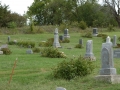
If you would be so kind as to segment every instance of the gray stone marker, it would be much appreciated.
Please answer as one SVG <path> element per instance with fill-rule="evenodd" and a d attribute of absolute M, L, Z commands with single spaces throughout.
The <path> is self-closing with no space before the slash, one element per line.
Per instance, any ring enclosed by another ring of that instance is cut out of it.
<path fill-rule="evenodd" d="M 97 36 L 98 34 L 98 28 L 93 28 L 93 36 Z"/>
<path fill-rule="evenodd" d="M 67 90 L 65 88 L 61 87 L 57 87 L 56 90 Z"/>
<path fill-rule="evenodd" d="M 8 42 L 10 42 L 10 36 L 8 36 Z"/>
<path fill-rule="evenodd" d="M 62 35 L 60 35 L 59 38 L 62 42 L 64 40 L 64 36 Z"/>
<path fill-rule="evenodd" d="M 54 34 L 54 39 L 53 46 L 56 47 L 61 47 L 59 41 L 58 32 L 58 28 L 56 28 Z"/>
<path fill-rule="evenodd" d="M 88 40 L 86 44 L 86 53 L 84 57 L 86 58 L 90 58 L 92 60 L 96 60 L 95 56 L 94 58 L 93 49 L 93 41 L 92 40 Z"/>
<path fill-rule="evenodd" d="M 115 34 L 113 37 L 113 47 L 116 47 L 117 45 L 117 36 Z"/>
<path fill-rule="evenodd" d="M 33 54 L 33 53 L 32 49 L 29 49 L 25 51 L 27 52 L 25 53 L 29 54 Z"/>
<path fill-rule="evenodd" d="M 68 30 L 69 29 L 65 29 L 64 32 L 64 38 L 70 38 L 70 36 Z"/>
<path fill-rule="evenodd" d="M 83 39 L 79 39 L 79 44 L 83 46 Z"/>
<path fill-rule="evenodd" d="M 5 44 L 1 46 L 1 50 L 3 48 L 8 48 L 8 46 L 9 45 Z"/>
<path fill-rule="evenodd" d="M 0 51 L 0 55 L 4 54 L 3 53 L 3 51 Z"/>
<path fill-rule="evenodd" d="M 113 57 L 116 58 L 120 58 L 120 49 L 117 49 L 113 51 Z"/>
<path fill-rule="evenodd" d="M 116 68 L 114 68 L 113 58 L 113 54 L 112 43 L 110 40 L 110 39 L 109 35 L 106 39 L 106 43 L 104 43 L 102 44 L 101 57 L 101 64 L 100 75 L 99 75 L 95 77 L 97 79 L 95 80 L 107 82 L 114 84 L 115 83 L 120 83 L 120 76 L 118 75 L 116 75 Z"/>

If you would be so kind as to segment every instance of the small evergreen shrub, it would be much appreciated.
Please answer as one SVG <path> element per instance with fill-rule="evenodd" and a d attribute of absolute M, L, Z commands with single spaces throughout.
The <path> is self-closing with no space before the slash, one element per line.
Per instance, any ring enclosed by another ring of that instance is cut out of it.
<path fill-rule="evenodd" d="M 52 47 L 47 47 L 49 48 L 44 48 L 41 52 L 41 56 L 45 57 L 56 58 L 66 58 L 66 54 L 65 56 L 64 52 L 61 52 L 57 50 L 59 49 Z"/>
<path fill-rule="evenodd" d="M 92 34 L 89 32 L 85 32 L 87 33 L 82 34 L 82 37 L 91 38 L 92 38 Z"/>
<path fill-rule="evenodd" d="M 82 48 L 84 47 L 80 44 L 78 44 L 74 47 L 77 48 Z"/>
<path fill-rule="evenodd" d="M 71 41 L 67 38 L 66 38 L 62 41 L 60 42 L 64 43 L 69 43 Z"/>
<path fill-rule="evenodd" d="M 39 45 L 41 47 L 45 47 L 46 43 L 47 42 L 40 42 Z"/>
<path fill-rule="evenodd" d="M 85 30 L 87 27 L 86 23 L 83 21 L 81 21 L 78 26 L 80 27 L 78 28 L 82 28 L 80 29 Z"/>
<path fill-rule="evenodd" d="M 107 34 L 98 34 L 97 37 L 101 37 L 108 36 Z"/>
<path fill-rule="evenodd" d="M 11 45 L 15 45 L 15 42 L 13 41 L 9 41 L 8 44 Z"/>
<path fill-rule="evenodd" d="M 53 76 L 56 78 L 60 78 L 68 80 L 70 80 L 78 76 L 85 76 L 89 74 L 91 74 L 95 67 L 93 63 L 93 62 L 88 59 L 82 58 L 84 57 L 79 57 L 79 58 L 74 60 L 66 61 L 65 60 L 58 64 L 58 65 L 53 71 Z"/>
<path fill-rule="evenodd" d="M 106 29 L 110 32 L 115 31 L 114 27 L 112 26 L 114 25 L 109 24 L 108 29 Z"/>
<path fill-rule="evenodd" d="M 8 48 L 2 48 L 1 51 L 3 51 L 3 54 L 8 55 L 10 55 L 12 53 L 10 49 Z"/>
<path fill-rule="evenodd" d="M 34 49 L 33 47 L 33 52 L 38 53 L 40 52 L 40 48 L 35 47 Z"/>
<path fill-rule="evenodd" d="M 17 24 L 14 22 L 9 22 L 7 25 L 8 28 L 12 28 L 13 29 L 17 27 Z"/>
<path fill-rule="evenodd" d="M 33 48 L 35 47 L 35 42 L 29 41 L 21 41 L 16 43 L 18 44 L 16 45 L 28 48 L 30 45 L 32 49 Z"/>

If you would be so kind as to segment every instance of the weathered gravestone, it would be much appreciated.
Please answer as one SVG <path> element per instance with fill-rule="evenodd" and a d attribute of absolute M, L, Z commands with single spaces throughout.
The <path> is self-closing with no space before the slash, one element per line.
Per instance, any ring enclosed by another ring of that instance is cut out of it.
<path fill-rule="evenodd" d="M 87 58 L 89 58 L 91 60 L 96 60 L 95 56 L 94 58 L 93 49 L 93 41 L 92 40 L 88 40 L 86 44 L 86 53 L 84 57 Z"/>
<path fill-rule="evenodd" d="M 109 35 L 106 40 L 106 41 L 107 42 L 102 44 L 101 57 L 101 64 L 100 75 L 96 76 L 96 80 L 101 81 L 112 83 L 120 83 L 120 76 L 118 75 L 116 75 L 116 68 L 114 68 L 113 57 L 113 53 L 112 44 L 110 40 L 110 39 Z"/>
<path fill-rule="evenodd" d="M 10 42 L 10 36 L 8 36 L 8 42 Z"/>
<path fill-rule="evenodd" d="M 33 50 L 31 49 L 31 45 L 28 46 L 29 49 L 27 50 L 26 51 L 27 54 L 33 54 Z"/>
<path fill-rule="evenodd" d="M 4 54 L 3 53 L 3 51 L 0 51 L 0 55 Z"/>
<path fill-rule="evenodd" d="M 93 28 L 93 36 L 97 36 L 98 34 L 98 28 Z"/>
<path fill-rule="evenodd" d="M 83 46 L 83 39 L 79 39 L 79 44 Z"/>
<path fill-rule="evenodd" d="M 64 40 L 64 36 L 62 35 L 60 35 L 59 38 L 62 42 Z"/>
<path fill-rule="evenodd" d="M 61 87 L 57 87 L 56 90 L 67 90 L 65 88 Z"/>
<path fill-rule="evenodd" d="M 56 27 L 54 34 L 54 39 L 53 46 L 56 47 L 61 47 L 59 41 L 58 33 L 58 29 Z"/>
<path fill-rule="evenodd" d="M 3 48 L 8 48 L 8 46 L 9 45 L 5 44 L 1 46 L 1 50 Z"/>
<path fill-rule="evenodd" d="M 64 38 L 70 38 L 70 36 L 68 30 L 69 29 L 65 29 L 64 32 Z"/>
<path fill-rule="evenodd" d="M 113 51 L 113 57 L 116 58 L 120 58 L 120 49 L 117 49 Z"/>
<path fill-rule="evenodd" d="M 113 47 L 116 47 L 117 45 L 117 36 L 115 34 L 113 37 Z"/>

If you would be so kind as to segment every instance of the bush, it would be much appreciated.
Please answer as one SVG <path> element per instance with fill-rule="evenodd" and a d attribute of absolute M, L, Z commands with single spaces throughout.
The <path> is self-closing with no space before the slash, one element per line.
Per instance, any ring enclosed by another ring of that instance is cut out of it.
<path fill-rule="evenodd" d="M 57 51 L 59 50 L 57 48 L 49 47 L 48 48 L 44 48 L 41 52 L 41 56 L 45 57 L 56 58 L 66 58 L 66 54 L 65 56 L 64 52 Z"/>
<path fill-rule="evenodd" d="M 17 42 L 18 47 L 19 46 L 25 47 L 29 48 L 28 47 L 34 48 L 35 46 L 35 42 L 29 41 L 19 41 L 21 42 Z"/>
<path fill-rule="evenodd" d="M 78 44 L 74 47 L 77 48 L 82 48 L 84 47 L 80 44 Z"/>
<path fill-rule="evenodd" d="M 105 34 L 98 34 L 97 37 L 105 37 L 103 36 L 107 37 L 109 35 Z"/>
<path fill-rule="evenodd" d="M 33 47 L 33 52 L 39 53 L 40 52 L 40 48 L 35 47 L 34 49 Z"/>
<path fill-rule="evenodd" d="M 81 21 L 78 26 L 80 27 L 78 28 L 82 28 L 80 29 L 85 30 L 87 27 L 86 23 L 83 21 Z"/>
<path fill-rule="evenodd" d="M 109 25 L 107 30 L 110 32 L 112 31 L 116 31 L 115 30 L 113 26 L 114 25 Z"/>
<path fill-rule="evenodd" d="M 92 38 L 92 34 L 90 32 L 86 32 L 86 33 L 82 35 L 82 37 L 91 38 Z"/>
<path fill-rule="evenodd" d="M 11 45 L 15 45 L 15 42 L 13 41 L 9 41 L 8 44 Z"/>
<path fill-rule="evenodd" d="M 79 57 L 78 59 L 69 61 L 67 62 L 68 61 L 64 61 L 58 64 L 57 68 L 54 69 L 53 74 L 55 78 L 62 78 L 68 80 L 72 79 L 78 76 L 85 76 L 89 74 L 91 74 L 95 67 L 93 63 L 93 62 L 88 59 L 82 58 L 84 57 Z"/>
<path fill-rule="evenodd" d="M 12 28 L 12 29 L 17 27 L 17 24 L 14 22 L 9 22 L 7 25 L 8 28 Z"/>
<path fill-rule="evenodd" d="M 62 41 L 60 42 L 64 43 L 69 43 L 71 41 L 67 38 L 66 38 Z"/>
<path fill-rule="evenodd" d="M 8 55 L 10 55 L 12 53 L 10 49 L 8 48 L 2 48 L 1 51 L 3 51 L 3 54 Z"/>

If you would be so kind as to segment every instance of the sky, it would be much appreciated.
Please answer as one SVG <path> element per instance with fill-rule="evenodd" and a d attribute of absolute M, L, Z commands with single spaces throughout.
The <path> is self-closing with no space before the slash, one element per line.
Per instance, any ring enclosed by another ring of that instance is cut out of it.
<path fill-rule="evenodd" d="M 21 15 L 23 15 L 25 11 L 26 12 L 28 10 L 28 6 L 30 6 L 33 2 L 35 0 L 0 0 L 0 1 L 2 5 L 6 4 L 4 5 L 9 5 L 9 10 L 13 12 L 15 12 Z"/>

